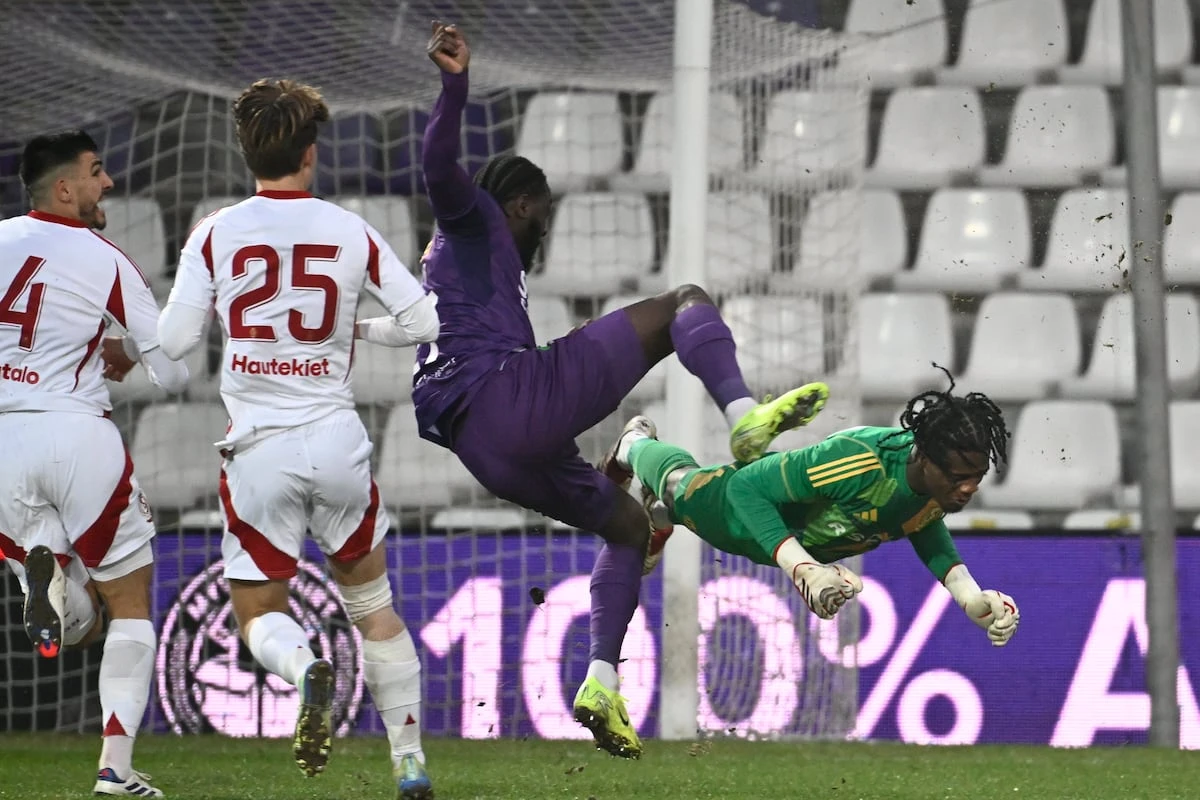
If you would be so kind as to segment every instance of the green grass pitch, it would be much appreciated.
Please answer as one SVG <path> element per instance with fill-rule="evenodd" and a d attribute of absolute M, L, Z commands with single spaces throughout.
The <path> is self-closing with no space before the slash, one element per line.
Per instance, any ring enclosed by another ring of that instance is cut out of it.
<path fill-rule="evenodd" d="M 757 743 L 722 739 L 698 744 L 649 741 L 642 761 L 620 761 L 598 752 L 586 742 L 430 740 L 426 744 L 438 800 L 645 800 L 831 798 L 842 800 L 993 800 L 1000 798 L 1019 800 L 1168 800 L 1200 797 L 1200 754 L 1129 748 L 1078 750 L 990 746 L 942 748 L 876 744 Z M 137 763 L 169 797 L 178 800 L 380 800 L 393 798 L 384 739 L 337 739 L 327 773 L 307 780 L 290 760 L 289 742 L 282 740 L 238 740 L 214 737 L 144 736 L 138 742 Z M 90 796 L 99 742 L 97 737 L 10 734 L 0 736 L 0 798 L 44 800 Z"/>

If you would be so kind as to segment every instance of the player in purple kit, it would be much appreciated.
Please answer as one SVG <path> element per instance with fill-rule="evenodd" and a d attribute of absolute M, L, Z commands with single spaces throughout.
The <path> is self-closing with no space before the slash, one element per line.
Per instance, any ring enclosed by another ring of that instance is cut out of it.
<path fill-rule="evenodd" d="M 808 384 L 761 405 L 752 397 L 738 367 L 732 335 L 709 296 L 699 286 L 683 286 L 604 316 L 544 346 L 537 347 L 527 311 L 526 274 L 545 234 L 551 210 L 551 191 L 543 171 L 523 156 L 501 156 L 486 164 L 473 183 L 458 162 L 461 118 L 467 100 L 469 51 L 463 34 L 454 26 L 435 22 L 427 53 L 442 71 L 442 90 L 425 131 L 421 166 L 438 228 L 423 260 L 426 289 L 435 296 L 442 329 L 437 342 L 419 348 L 413 395 L 421 436 L 451 449 L 477 480 L 495 495 L 578 528 L 598 533 L 606 541 L 592 572 L 591 650 L 588 676 L 573 702 L 575 718 L 593 733 L 597 746 L 622 757 L 640 757 L 641 745 L 618 692 L 617 664 L 624 635 L 637 605 L 650 528 L 646 510 L 620 486 L 631 476 L 608 455 L 597 470 L 582 459 L 574 439 L 612 413 L 652 366 L 674 352 L 686 368 L 700 379 L 731 425 L 731 449 L 738 462 L 758 459 L 780 432 L 812 421 L 829 396 L 825 384 Z"/>

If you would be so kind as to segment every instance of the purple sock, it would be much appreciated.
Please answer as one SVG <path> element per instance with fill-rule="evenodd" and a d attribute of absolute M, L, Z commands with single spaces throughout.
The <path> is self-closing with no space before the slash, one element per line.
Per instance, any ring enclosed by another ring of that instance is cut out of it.
<path fill-rule="evenodd" d="M 752 396 L 745 382 L 736 359 L 736 349 L 732 334 L 715 305 L 700 304 L 688 307 L 676 316 L 670 327 L 670 334 L 679 360 L 687 370 L 700 379 L 719 409 L 724 410 L 732 401 Z"/>
<path fill-rule="evenodd" d="M 637 608 L 642 577 L 643 554 L 640 549 L 628 546 L 605 544 L 596 560 L 591 574 L 590 661 L 601 660 L 617 666 L 624 637 L 628 626 Z"/>

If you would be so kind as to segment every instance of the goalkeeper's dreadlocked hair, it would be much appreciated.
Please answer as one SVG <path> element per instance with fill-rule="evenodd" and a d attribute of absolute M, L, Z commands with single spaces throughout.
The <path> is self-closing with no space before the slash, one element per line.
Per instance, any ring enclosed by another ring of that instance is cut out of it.
<path fill-rule="evenodd" d="M 500 206 L 523 194 L 549 194 L 549 187 L 545 173 L 527 158 L 511 155 L 503 155 L 492 159 L 475 175 L 475 183 L 490 194 Z"/>
<path fill-rule="evenodd" d="M 957 452 L 986 453 L 993 464 L 998 466 L 1007 461 L 1007 446 L 1009 434 L 1000 409 L 985 394 L 973 392 L 961 397 L 953 395 L 955 380 L 948 370 L 934 363 L 946 375 L 951 385 L 944 391 L 927 391 L 910 400 L 900 418 L 901 429 L 912 432 L 914 443 L 921 453 L 943 469 L 948 469 L 949 454 Z"/>

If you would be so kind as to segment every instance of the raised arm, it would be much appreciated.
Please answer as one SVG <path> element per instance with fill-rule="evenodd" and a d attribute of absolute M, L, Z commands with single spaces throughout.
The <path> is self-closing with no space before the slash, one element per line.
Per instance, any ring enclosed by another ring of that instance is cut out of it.
<path fill-rule="evenodd" d="M 422 167 L 427 192 L 436 218 L 441 222 L 458 220 L 474 208 L 478 189 L 458 161 L 461 136 L 461 120 L 467 99 L 469 82 L 468 77 L 469 50 L 462 34 L 455 26 L 434 22 L 432 35 L 427 48 L 428 55 L 441 69 L 443 89 L 433 107 L 422 144 Z"/>

